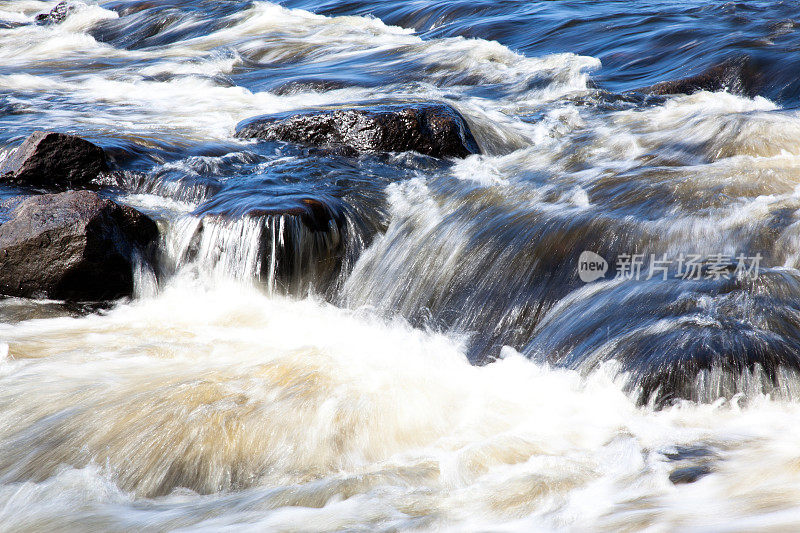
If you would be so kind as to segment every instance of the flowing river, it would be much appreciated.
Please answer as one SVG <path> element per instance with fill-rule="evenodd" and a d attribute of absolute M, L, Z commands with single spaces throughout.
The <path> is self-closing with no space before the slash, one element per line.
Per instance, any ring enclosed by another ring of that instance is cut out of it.
<path fill-rule="evenodd" d="M 36 129 L 74 133 L 105 148 L 118 170 L 100 193 L 146 213 L 159 223 L 158 259 L 137 266 L 134 296 L 103 305 L 17 298 L 0 299 L 0 531 L 788 531 L 800 529 L 800 8 L 790 1 L 285 0 L 122 0 L 69 3 L 69 15 L 56 25 L 35 23 L 56 1 L 4 0 L 0 2 L 0 145 L 7 151 Z M 459 159 L 435 158 L 411 152 L 350 154 L 233 137 L 237 123 L 256 115 L 385 102 L 445 102 L 464 116 L 482 153 Z M 726 64 L 719 87 L 668 94 L 646 88 L 702 72 Z M 290 210 L 308 200 L 324 202 L 336 215 L 324 228 L 311 228 Z M 605 276 L 585 281 L 587 257 L 606 269 Z M 27 191 L 0 184 L 0 202 Z"/>

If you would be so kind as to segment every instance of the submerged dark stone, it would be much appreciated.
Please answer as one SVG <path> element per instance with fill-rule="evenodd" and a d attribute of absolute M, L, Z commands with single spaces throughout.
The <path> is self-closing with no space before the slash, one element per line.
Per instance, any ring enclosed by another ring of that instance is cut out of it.
<path fill-rule="evenodd" d="M 700 74 L 681 79 L 661 82 L 639 91 L 659 95 L 682 94 L 691 94 L 701 91 L 717 92 L 727 90 L 733 93 L 752 97 L 757 95 L 764 81 L 762 76 L 748 56 L 729 59 L 709 68 Z"/>
<path fill-rule="evenodd" d="M 676 465 L 669 475 L 669 480 L 674 484 L 684 484 L 693 483 L 706 476 L 714 472 L 715 466 L 721 459 L 719 455 L 709 447 L 700 445 L 701 446 L 679 446 L 674 451 L 663 454 L 666 459 Z"/>
<path fill-rule="evenodd" d="M 634 394 L 640 403 L 652 402 L 658 406 L 669 405 L 678 400 L 709 402 L 756 390 L 765 394 L 781 394 L 783 376 L 800 374 L 800 277 L 786 270 L 761 270 L 756 279 L 686 280 L 679 279 L 636 281 L 605 287 L 549 314 L 541 323 L 524 352 L 544 361 L 588 373 L 613 360 L 625 377 L 626 389 Z"/>
<path fill-rule="evenodd" d="M 310 198 L 304 198 L 297 201 L 299 205 L 282 208 L 266 209 L 262 208 L 258 208 L 248 211 L 247 216 L 255 217 L 274 216 L 289 216 L 298 217 L 307 228 L 312 231 L 326 231 L 330 228 L 332 224 L 340 226 L 343 222 L 341 213 L 335 212 L 333 208 L 327 204 L 319 200 Z"/>
<path fill-rule="evenodd" d="M 56 5 L 50 12 L 38 14 L 35 18 L 36 24 L 41 25 L 45 25 L 61 23 L 66 19 L 68 15 L 74 11 L 76 7 L 75 3 L 65 0 Z"/>
<path fill-rule="evenodd" d="M 294 79 L 280 84 L 271 89 L 272 93 L 282 96 L 287 95 L 291 95 L 304 92 L 324 92 L 343 89 L 353 86 L 353 84 L 344 80 L 307 78 L 305 79 Z"/>
<path fill-rule="evenodd" d="M 701 465 L 699 466 L 690 466 L 677 469 L 670 473 L 669 480 L 674 484 L 686 484 L 693 483 L 713 472 L 709 465 Z"/>
<path fill-rule="evenodd" d="M 29 136 L 6 160 L 0 167 L 0 181 L 4 181 L 17 185 L 54 190 L 88 186 L 103 172 L 108 170 L 107 158 L 103 149 L 94 144 L 79 137 L 61 133 L 37 131 Z"/>
<path fill-rule="evenodd" d="M 307 145 L 333 148 L 341 147 L 359 152 L 394 152 L 413 151 L 435 157 L 463 157 L 481 152 L 464 118 L 453 108 L 444 104 L 387 104 L 379 106 L 324 109 L 260 116 L 240 123 L 235 136 L 242 138 L 254 138 L 271 141 L 283 141 Z"/>
<path fill-rule="evenodd" d="M 233 220 L 246 217 L 254 218 L 287 216 L 298 218 L 309 231 L 326 231 L 333 226 L 340 226 L 344 224 L 344 215 L 338 207 L 330 202 L 312 198 L 275 198 L 273 202 L 259 202 L 250 205 L 234 206 L 214 198 L 198 207 L 195 212 L 197 216 L 228 220 Z"/>
<path fill-rule="evenodd" d="M 294 294 L 304 294 L 310 286 L 324 294 L 332 286 L 347 260 L 347 238 L 348 226 L 346 222 L 345 207 L 339 201 L 310 198 L 283 198 L 274 202 L 263 202 L 248 206 L 241 206 L 230 209 L 230 205 L 216 203 L 214 199 L 200 206 L 195 214 L 202 218 L 190 245 L 187 258 L 192 260 L 198 251 L 205 231 L 213 231 L 217 224 L 228 224 L 243 220 L 253 221 L 261 228 L 258 258 L 257 275 L 263 281 L 271 279 L 284 291 Z"/>
<path fill-rule="evenodd" d="M 133 289 L 133 265 L 137 252 L 145 252 L 158 237 L 158 228 L 151 219 L 130 207 L 119 205 L 90 191 L 70 191 L 65 193 L 41 195 L 15 200 L 7 221 L 0 226 L 0 294 L 23 297 L 50 298 L 80 301 L 111 299 L 130 295 Z"/>

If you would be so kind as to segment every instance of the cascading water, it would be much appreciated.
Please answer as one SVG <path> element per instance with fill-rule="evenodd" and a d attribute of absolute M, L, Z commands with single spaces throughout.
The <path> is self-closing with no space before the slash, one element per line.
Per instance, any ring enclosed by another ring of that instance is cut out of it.
<path fill-rule="evenodd" d="M 114 168 L 98 185 L 100 193 L 156 219 L 161 237 L 152 261 L 137 265 L 134 297 L 102 305 L 16 298 L 0 298 L 0 529 L 10 531 L 273 530 L 277 531 L 792 530 L 800 525 L 797 439 L 800 387 L 800 122 L 795 62 L 799 9 L 790 2 L 489 2 L 259 1 L 69 2 L 64 21 L 37 21 L 56 1 L 0 0 L 0 138 L 5 154 L 36 128 L 72 132 L 103 146 Z M 444 103 L 464 117 L 482 154 L 456 159 L 238 139 L 235 125 L 257 115 L 386 103 Z M 671 95 L 643 89 L 655 83 L 696 73 L 733 55 L 736 59 L 715 88 Z M 9 198 L 37 192 L 0 183 L 0 224 L 10 215 Z M 583 257 L 605 262 L 605 275 L 587 282 L 578 275 Z M 627 271 L 622 258 L 641 254 L 641 271 Z M 694 254 L 697 277 L 685 276 L 686 257 Z M 667 267 L 648 271 L 655 258 Z"/>

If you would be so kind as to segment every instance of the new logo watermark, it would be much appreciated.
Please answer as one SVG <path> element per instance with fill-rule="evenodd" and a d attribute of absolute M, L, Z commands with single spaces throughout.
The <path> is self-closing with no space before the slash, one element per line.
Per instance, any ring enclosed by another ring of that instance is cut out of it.
<path fill-rule="evenodd" d="M 669 258 L 664 253 L 660 257 L 655 254 L 624 254 L 616 256 L 614 279 L 637 280 L 649 280 L 655 278 L 666 280 L 670 278 L 690 280 L 710 279 L 714 280 L 727 279 L 754 279 L 758 277 L 762 257 L 760 253 L 750 256 L 741 253 L 735 255 L 719 253 L 711 254 L 680 254 L 675 258 Z M 583 282 L 588 283 L 605 277 L 610 265 L 601 255 L 591 251 L 585 251 L 580 254 L 578 261 L 578 275 Z"/>
<path fill-rule="evenodd" d="M 586 283 L 594 281 L 602 277 L 604 277 L 609 268 L 608 263 L 602 256 L 590 251 L 585 251 L 580 254 L 579 260 L 578 273 L 581 280 Z"/>

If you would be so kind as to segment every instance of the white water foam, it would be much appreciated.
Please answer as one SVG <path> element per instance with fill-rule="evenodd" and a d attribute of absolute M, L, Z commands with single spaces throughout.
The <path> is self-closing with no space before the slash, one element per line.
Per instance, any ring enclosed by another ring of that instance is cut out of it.
<path fill-rule="evenodd" d="M 800 485 L 786 465 L 796 461 L 797 405 L 754 400 L 744 411 L 734 405 L 683 405 L 657 412 L 635 406 L 603 372 L 585 380 L 571 372 L 540 367 L 508 349 L 501 360 L 487 367 L 471 367 L 455 340 L 411 329 L 401 322 L 385 323 L 308 300 L 302 302 L 263 296 L 234 284 L 206 293 L 184 278 L 157 296 L 115 309 L 104 316 L 39 320 L 0 328 L 11 357 L 0 368 L 3 523 L 10 527 L 76 527 L 74 508 L 80 509 L 80 523 L 120 528 L 230 527 L 285 529 L 302 522 L 307 530 L 326 531 L 349 527 L 490 529 L 651 527 L 658 529 L 702 524 L 710 528 L 739 518 L 796 526 L 795 513 L 773 514 L 774 505 L 796 498 Z M 714 453 L 713 472 L 693 485 L 675 486 L 666 479 L 673 467 L 665 457 L 679 446 L 699 446 Z M 202 493 L 236 488 L 240 491 L 202 497 L 175 488 L 182 484 Z"/>
<path fill-rule="evenodd" d="M 202 36 L 143 50 L 121 50 L 96 41 L 87 32 L 95 23 L 118 16 L 93 4 L 76 11 L 62 24 L 50 26 L 29 25 L 0 32 L 0 56 L 5 64 L 13 64 L 23 73 L 0 75 L 0 90 L 28 93 L 27 104 L 36 109 L 41 95 L 60 95 L 70 100 L 70 105 L 49 114 L 54 126 L 144 135 L 172 134 L 196 138 L 229 139 L 237 122 L 254 115 L 350 101 L 378 100 L 406 95 L 409 87 L 389 85 L 383 89 L 348 88 L 324 93 L 314 92 L 280 96 L 220 84 L 211 77 L 230 74 L 242 64 L 242 56 L 262 62 L 280 62 L 299 59 L 308 62 L 331 62 L 378 53 L 393 53 L 396 62 L 418 61 L 427 66 L 424 84 L 432 82 L 452 87 L 444 93 L 433 85 L 416 85 L 414 97 L 450 100 L 460 84 L 501 83 L 523 94 L 525 100 L 545 101 L 586 88 L 587 72 L 599 66 L 598 60 L 566 53 L 532 59 L 515 53 L 497 43 L 476 39 L 450 38 L 425 41 L 404 29 L 388 26 L 371 17 L 324 17 L 301 10 L 288 9 L 266 2 L 256 2 L 250 7 L 227 17 L 221 29 Z M 97 66 L 110 59 L 113 68 L 92 67 L 90 72 L 56 74 L 28 74 L 23 71 L 48 64 L 57 73 L 72 59 L 80 61 L 93 57 Z M 480 114 L 490 116 L 498 112 L 490 100 L 479 99 L 467 104 Z M 523 89 L 531 80 L 551 80 L 537 93 Z M 149 76 L 170 75 L 167 80 L 153 81 Z M 118 66 L 120 61 L 128 62 L 131 66 Z"/>

